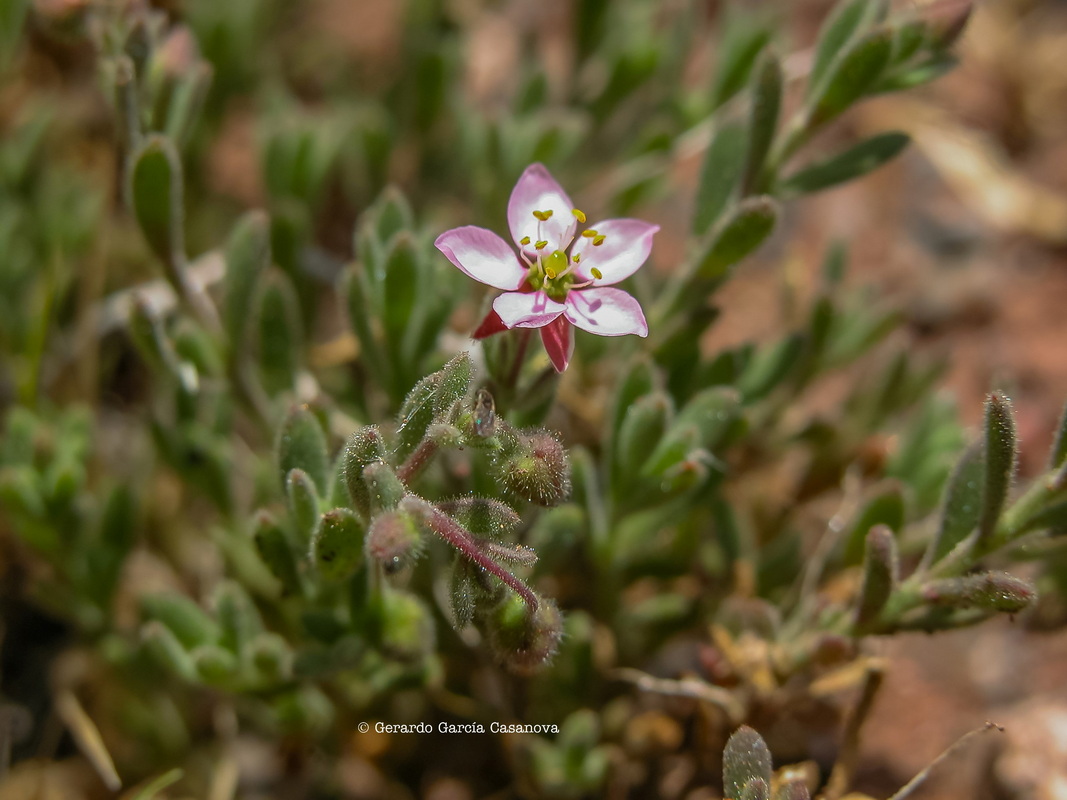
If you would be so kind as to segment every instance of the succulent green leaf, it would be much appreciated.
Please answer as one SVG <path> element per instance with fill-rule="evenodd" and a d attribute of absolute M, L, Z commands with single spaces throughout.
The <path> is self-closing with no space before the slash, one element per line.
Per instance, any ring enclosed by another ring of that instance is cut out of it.
<path fill-rule="evenodd" d="M 655 452 L 666 430 L 672 411 L 672 404 L 669 396 L 662 392 L 657 392 L 637 399 L 627 411 L 617 438 L 615 473 L 619 490 L 626 485 L 631 477 L 639 472 L 651 453 Z"/>
<path fill-rule="evenodd" d="M 131 156 L 130 169 L 130 199 L 134 214 L 145 238 L 152 250 L 168 269 L 168 277 L 174 282 L 173 269 L 179 269 L 184 265 L 185 257 L 183 210 L 183 179 L 180 158 L 172 141 L 162 135 L 150 135 Z"/>
<path fill-rule="evenodd" d="M 429 426 L 434 420 L 435 403 L 442 373 L 438 372 L 423 378 L 411 390 L 401 406 L 398 418 L 397 441 L 394 455 L 396 463 L 400 463 L 414 450 L 424 437 Z"/>
<path fill-rule="evenodd" d="M 265 212 L 257 210 L 248 212 L 238 221 L 230 235 L 225 252 L 226 269 L 223 280 L 224 294 L 223 318 L 235 359 L 243 356 L 252 313 L 252 303 L 257 294 L 258 283 L 271 264 L 270 231 L 270 221 Z"/>
<path fill-rule="evenodd" d="M 855 565 L 860 563 L 865 551 L 865 542 L 871 529 L 879 525 L 885 526 L 892 531 L 899 531 L 904 524 L 905 508 L 904 494 L 898 486 L 890 486 L 872 497 L 864 506 L 845 537 L 844 554 L 844 564 Z"/>
<path fill-rule="evenodd" d="M 300 308 L 300 300 L 288 275 L 280 270 L 274 269 L 267 272 L 267 279 L 257 297 L 255 320 L 258 330 L 258 349 L 259 363 L 265 389 L 272 393 L 286 392 L 293 389 L 303 356 L 303 327 Z"/>
<path fill-rule="evenodd" d="M 312 480 L 319 495 L 328 490 L 330 463 L 326 438 L 318 419 L 306 404 L 292 407 L 279 430 L 275 450 L 282 488 L 286 489 L 290 471 L 294 469 L 301 469 Z"/>
<path fill-rule="evenodd" d="M 870 138 L 839 154 L 802 169 L 785 179 L 781 185 L 781 192 L 789 194 L 799 194 L 816 192 L 848 182 L 871 172 L 893 159 L 905 149 L 910 142 L 910 136 L 900 132 L 887 132 Z"/>
<path fill-rule="evenodd" d="M 770 197 L 753 197 L 742 201 L 719 225 L 703 246 L 697 258 L 696 274 L 702 279 L 716 279 L 724 275 L 729 268 L 749 255 L 761 245 L 774 229 L 778 212 L 778 204 Z"/>
<path fill-rule="evenodd" d="M 753 95 L 749 123 L 749 142 L 741 185 L 743 195 L 760 190 L 764 165 L 776 134 L 781 107 L 783 80 L 780 62 L 775 54 L 768 51 L 756 73 L 753 88 Z"/>
<path fill-rule="evenodd" d="M 345 484 L 354 507 L 366 520 L 370 515 L 370 498 L 369 489 L 363 475 L 365 468 L 372 463 L 383 462 L 386 456 L 385 446 L 378 428 L 374 426 L 364 426 L 352 434 L 345 447 L 343 455 L 343 468 Z"/>
<path fill-rule="evenodd" d="M 472 379 L 473 365 L 470 355 L 466 352 L 462 352 L 450 360 L 439 373 L 440 380 L 435 393 L 433 406 L 434 416 L 440 421 L 446 421 L 446 416 L 456 403 L 466 397 Z"/>
<path fill-rule="evenodd" d="M 143 646 L 148 653 L 158 664 L 187 681 L 194 683 L 197 679 L 197 672 L 191 656 L 175 634 L 169 627 L 156 619 L 147 623 L 143 628 L 141 634 Z"/>
<path fill-rule="evenodd" d="M 357 571 L 364 561 L 364 529 L 357 516 L 348 509 L 340 508 L 325 513 L 311 543 L 311 559 L 322 576 L 327 580 L 333 582 L 342 580 Z"/>
<path fill-rule="evenodd" d="M 946 555 L 976 528 L 981 513 L 983 485 L 985 472 L 985 454 L 983 444 L 976 442 L 966 450 L 957 465 L 947 484 L 938 533 L 926 558 L 929 563 L 935 563 Z"/>
<path fill-rule="evenodd" d="M 863 578 L 856 606 L 855 623 L 859 626 L 867 625 L 875 621 L 885 605 L 897 584 L 899 571 L 897 551 L 893 531 L 886 525 L 876 525 L 870 529 L 865 538 L 865 552 L 863 566 Z"/>
<path fill-rule="evenodd" d="M 417 301 L 425 302 L 432 299 L 423 292 L 418 279 L 418 253 L 413 235 L 402 230 L 394 237 L 385 257 L 384 301 L 381 310 L 386 342 L 398 353 L 409 332 L 415 325 Z"/>
<path fill-rule="evenodd" d="M 743 89 L 748 81 L 757 59 L 771 38 L 771 32 L 766 25 L 762 24 L 751 15 L 738 10 L 729 21 L 721 40 L 720 50 L 722 54 L 715 71 L 715 80 L 712 89 L 712 108 L 717 109 Z M 744 9 L 742 5 L 736 9 Z"/>
<path fill-rule="evenodd" d="M 146 619 L 159 621 L 172 631 L 184 647 L 188 649 L 204 644 L 217 642 L 220 635 L 218 626 L 197 603 L 184 595 L 170 593 L 144 596 L 141 600 L 142 612 Z"/>
<path fill-rule="evenodd" d="M 320 520 L 320 500 L 315 484 L 304 470 L 295 467 L 288 474 L 286 481 L 286 493 L 289 512 L 301 541 L 306 542 L 310 540 Z"/>
<path fill-rule="evenodd" d="M 746 162 L 749 130 L 742 123 L 726 123 L 716 130 L 705 156 L 699 180 L 694 212 L 692 230 L 695 235 L 702 236 L 714 226 L 726 208 L 731 198 L 736 195 Z"/>
<path fill-rule="evenodd" d="M 284 531 L 275 519 L 268 512 L 260 512 L 257 516 L 255 525 L 254 540 L 260 557 L 271 573 L 279 582 L 285 595 L 298 594 L 302 587 L 295 556 Z"/>
<path fill-rule="evenodd" d="M 1007 613 L 1016 613 L 1023 610 L 1036 599 L 1037 593 L 1033 584 L 1004 572 L 992 571 L 951 578 L 931 581 L 923 585 L 921 590 L 923 598 L 929 603 L 937 605 L 946 605 L 961 609 L 979 609 Z"/>
<path fill-rule="evenodd" d="M 1049 469 L 1056 469 L 1067 463 L 1067 406 L 1066 404 L 1061 415 L 1059 424 L 1056 432 L 1049 459 Z"/>
<path fill-rule="evenodd" d="M 799 362 L 799 358 L 805 346 L 805 336 L 794 334 L 772 345 L 760 349 L 748 363 L 737 381 L 736 388 L 741 394 L 745 405 L 757 402 L 777 387 L 790 373 Z"/>
<path fill-rule="evenodd" d="M 876 84 L 888 64 L 892 52 L 893 42 L 892 30 L 880 28 L 861 37 L 851 44 L 832 65 L 825 83 L 815 95 L 811 104 L 810 124 L 817 126 L 829 121 L 844 111 L 868 93 Z"/>
<path fill-rule="evenodd" d="M 215 615 L 221 630 L 219 644 L 238 655 L 243 654 L 252 640 L 264 631 L 264 623 L 254 602 L 242 585 L 236 581 L 228 580 L 221 583 L 215 591 L 212 600 Z"/>
<path fill-rule="evenodd" d="M 756 731 L 747 726 L 741 726 L 729 738 L 723 752 L 723 773 L 724 797 L 739 800 L 744 797 L 745 787 L 755 780 L 763 781 L 766 787 L 770 786 L 772 775 L 772 763 L 771 754 L 765 742 Z"/>
<path fill-rule="evenodd" d="M 1009 492 L 1017 461 L 1017 441 L 1013 414 L 1010 399 L 999 393 L 989 395 L 986 405 L 984 456 L 985 468 L 981 512 L 978 523 L 979 541 L 988 541 L 995 529 Z"/>
<path fill-rule="evenodd" d="M 808 84 L 809 95 L 814 93 L 824 79 L 831 65 L 865 22 L 869 12 L 870 3 L 866 0 L 841 0 L 823 24 L 819 34 L 815 56 Z"/>
<path fill-rule="evenodd" d="M 239 666 L 237 656 L 232 652 L 217 645 L 208 644 L 195 648 L 190 654 L 200 680 L 207 685 L 221 687 L 229 685 L 236 676 Z"/>

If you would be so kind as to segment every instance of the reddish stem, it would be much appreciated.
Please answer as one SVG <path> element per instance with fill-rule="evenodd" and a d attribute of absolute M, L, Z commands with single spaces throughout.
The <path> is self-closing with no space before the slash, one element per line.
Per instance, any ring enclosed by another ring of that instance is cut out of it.
<path fill-rule="evenodd" d="M 426 465 L 436 452 L 439 446 L 437 442 L 427 436 L 422 441 L 397 470 L 397 477 L 407 486 L 410 482 L 422 469 Z"/>
<path fill-rule="evenodd" d="M 526 584 L 484 552 L 474 537 L 464 528 L 449 516 L 426 501 L 409 494 L 401 503 L 401 508 L 407 512 L 419 515 L 432 530 L 470 561 L 496 577 L 520 596 L 529 608 L 530 613 L 536 612 L 539 604 L 538 598 Z"/>

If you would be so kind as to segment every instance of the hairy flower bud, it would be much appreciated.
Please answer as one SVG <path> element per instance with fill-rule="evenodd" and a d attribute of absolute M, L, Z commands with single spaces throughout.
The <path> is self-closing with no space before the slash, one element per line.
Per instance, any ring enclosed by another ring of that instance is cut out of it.
<path fill-rule="evenodd" d="M 376 560 L 382 565 L 386 573 L 395 573 L 414 562 L 421 553 L 423 542 L 422 532 L 418 523 L 411 515 L 401 511 L 389 511 L 375 517 L 368 532 L 366 540 L 366 552 L 369 558 Z"/>
<path fill-rule="evenodd" d="M 555 654 L 562 636 L 563 625 L 561 614 L 553 601 L 539 598 L 537 608 L 533 610 L 522 598 L 515 594 L 510 594 L 505 600 L 487 614 L 484 623 L 490 643 L 497 658 L 511 671 L 520 675 L 531 675 L 547 664 Z"/>
<path fill-rule="evenodd" d="M 512 456 L 502 461 L 499 479 L 508 492 L 531 502 L 547 507 L 557 505 L 567 497 L 570 491 L 570 467 L 565 450 L 553 434 L 545 430 L 536 430 L 531 432 L 519 432 L 518 437 L 519 445 Z"/>

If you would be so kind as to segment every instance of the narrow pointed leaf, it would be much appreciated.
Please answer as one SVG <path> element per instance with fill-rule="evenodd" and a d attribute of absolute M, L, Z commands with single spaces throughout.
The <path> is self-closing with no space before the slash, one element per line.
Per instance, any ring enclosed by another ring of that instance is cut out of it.
<path fill-rule="evenodd" d="M 717 130 L 706 153 L 701 172 L 695 204 L 692 230 L 695 235 L 703 235 L 714 226 L 726 208 L 731 198 L 735 196 L 742 176 L 748 145 L 748 131 L 742 123 L 727 123 Z"/>
<path fill-rule="evenodd" d="M 935 563 L 945 556 L 977 527 L 982 505 L 982 489 L 985 469 L 984 458 L 984 447 L 977 441 L 964 452 L 947 484 L 939 529 L 927 558 L 928 563 Z"/>
<path fill-rule="evenodd" d="M 772 776 L 772 761 L 770 752 L 765 742 L 756 731 L 747 726 L 742 726 L 735 731 L 728 740 L 723 753 L 723 773 L 724 797 L 739 800 L 744 796 L 745 788 L 751 781 L 760 780 L 769 788 Z"/>
<path fill-rule="evenodd" d="M 809 94 L 813 94 L 826 75 L 831 65 L 860 28 L 868 12 L 869 0 L 841 0 L 825 22 L 820 31 L 813 65 L 809 78 Z"/>
<path fill-rule="evenodd" d="M 802 169 L 784 180 L 780 188 L 784 193 L 797 194 L 816 192 L 848 182 L 875 170 L 900 154 L 910 142 L 910 136 L 900 132 L 888 132 L 873 137 L 837 155 Z"/>
<path fill-rule="evenodd" d="M 978 525 L 979 541 L 987 541 L 992 536 L 1009 492 L 1017 461 L 1017 440 L 1011 403 L 1007 397 L 997 392 L 989 396 L 986 406 L 985 454 L 985 470 L 981 513 Z"/>
<path fill-rule="evenodd" d="M 696 272 L 702 279 L 713 279 L 721 277 L 729 268 L 751 254 L 764 242 L 774 229 L 778 211 L 777 203 L 769 197 L 748 198 L 738 205 L 728 218 L 723 220 L 704 247 L 698 257 Z"/>
<path fill-rule="evenodd" d="M 768 52 L 756 73 L 753 89 L 752 106 L 749 123 L 749 143 L 741 185 L 742 194 L 747 194 L 760 189 L 762 172 L 769 151 L 774 140 L 781 108 L 783 81 L 781 66 L 777 56 Z"/>
<path fill-rule="evenodd" d="M 812 125 L 820 125 L 834 118 L 859 100 L 873 88 L 885 69 L 892 52 L 893 40 L 892 32 L 887 29 L 878 29 L 858 39 L 845 50 L 830 69 L 826 82 L 812 100 L 810 121 Z"/>
<path fill-rule="evenodd" d="M 185 260 L 182 201 L 183 197 L 182 172 L 180 158 L 171 140 L 158 134 L 147 137 L 142 146 L 131 156 L 130 181 L 130 200 L 135 216 L 148 244 L 167 269 L 169 278 L 174 282 L 173 269 L 181 268 Z"/>
<path fill-rule="evenodd" d="M 271 260 L 269 219 L 263 211 L 250 211 L 240 219 L 231 233 L 225 252 L 226 269 L 223 282 L 225 300 L 223 310 L 224 323 L 236 358 L 242 353 L 252 316 L 252 303 L 255 296 L 257 283 L 270 265 Z"/>

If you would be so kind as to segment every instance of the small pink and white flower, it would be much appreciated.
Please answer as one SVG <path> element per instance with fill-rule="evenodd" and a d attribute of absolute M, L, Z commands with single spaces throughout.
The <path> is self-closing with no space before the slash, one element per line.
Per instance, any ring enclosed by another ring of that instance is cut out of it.
<path fill-rule="evenodd" d="M 634 335 L 647 336 L 647 323 L 639 303 L 625 291 L 610 286 L 632 275 L 648 258 L 658 226 L 635 219 L 613 219 L 586 227 L 586 215 L 572 205 L 571 200 L 543 165 L 535 162 L 526 169 L 511 192 L 507 213 L 509 228 L 517 251 L 492 231 L 472 225 L 445 231 L 434 244 L 461 271 L 480 282 L 505 291 L 493 301 L 493 308 L 473 335 L 478 339 L 512 328 L 540 328 L 542 340 L 555 369 L 561 373 L 567 366 L 574 346 L 571 325 L 604 336 Z"/>

